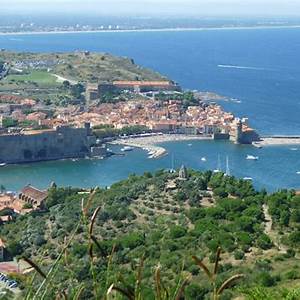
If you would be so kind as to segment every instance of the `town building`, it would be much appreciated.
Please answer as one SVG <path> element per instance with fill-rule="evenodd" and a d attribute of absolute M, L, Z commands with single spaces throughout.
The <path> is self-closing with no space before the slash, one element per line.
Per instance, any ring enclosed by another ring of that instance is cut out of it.
<path fill-rule="evenodd" d="M 18 199 L 32 206 L 33 209 L 44 210 L 46 206 L 45 203 L 48 195 L 47 191 L 42 191 L 30 185 L 28 185 L 22 189 L 18 196 Z"/>

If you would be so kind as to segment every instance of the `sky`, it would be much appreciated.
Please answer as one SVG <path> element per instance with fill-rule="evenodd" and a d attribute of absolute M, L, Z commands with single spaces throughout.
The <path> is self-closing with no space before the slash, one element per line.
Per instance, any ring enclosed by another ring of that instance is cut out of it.
<path fill-rule="evenodd" d="M 214 16 L 222 15 L 227 16 L 247 15 L 258 16 L 283 16 L 300 14 L 300 0 L 0 0 L 0 9 L 2 13 L 20 13 L 29 14 L 41 13 L 45 14 L 58 13 L 78 14 L 111 15 L 187 15 L 203 16 L 207 15 Z"/>

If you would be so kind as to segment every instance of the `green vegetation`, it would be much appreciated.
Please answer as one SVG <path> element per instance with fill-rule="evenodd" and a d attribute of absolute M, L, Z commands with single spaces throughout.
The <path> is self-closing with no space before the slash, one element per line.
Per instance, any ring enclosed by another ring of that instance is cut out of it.
<path fill-rule="evenodd" d="M 5 81 L 20 83 L 26 83 L 26 82 L 39 85 L 40 86 L 54 86 L 58 84 L 57 82 L 57 78 L 53 75 L 50 73 L 46 71 L 41 71 L 33 70 L 23 75 L 22 73 L 18 75 L 8 75 L 5 79 Z"/>
<path fill-rule="evenodd" d="M 18 121 L 12 118 L 8 117 L 7 117 L 3 119 L 3 124 L 1 125 L 5 128 L 15 127 L 30 128 L 33 130 L 47 129 L 47 127 L 45 126 L 40 126 L 37 121 L 23 120 L 25 121 Z"/>
<path fill-rule="evenodd" d="M 166 78 L 153 71 L 143 68 L 135 64 L 132 59 L 113 56 L 108 54 L 96 53 L 85 54 L 80 52 L 68 53 L 19 53 L 3 51 L 0 54 L 0 61 L 7 62 L 10 64 L 10 70 L 8 76 L 0 81 L 0 88 L 1 92 L 6 93 L 17 92 L 20 96 L 29 97 L 42 102 L 47 105 L 66 106 L 69 104 L 82 104 L 83 100 L 83 93 L 87 82 L 91 83 L 110 82 L 116 80 L 162 80 Z M 108 95 L 102 100 L 105 102 L 115 102 L 114 95 Z M 56 79 L 55 74 L 61 77 Z M 20 61 L 24 64 L 19 65 Z M 21 68 L 22 73 L 18 72 Z"/>
<path fill-rule="evenodd" d="M 52 187 L 47 202 L 48 211 L 44 213 L 33 213 L 17 217 L 15 221 L 0 227 L 0 236 L 7 243 L 9 251 L 16 257 L 25 257 L 40 275 L 21 280 L 24 287 L 23 295 L 24 299 L 42 299 L 53 299 L 64 292 L 69 299 L 167 299 L 208 299 L 213 295 L 215 299 L 232 299 L 238 295 L 248 299 L 299 299 L 286 296 L 300 292 L 292 289 L 299 285 L 298 231 L 288 232 L 273 229 L 290 248 L 284 249 L 282 244 L 273 233 L 267 231 L 264 205 L 268 205 L 272 216 L 278 216 L 278 212 L 273 211 L 272 202 L 279 198 L 285 206 L 284 194 L 291 202 L 291 214 L 296 209 L 298 198 L 293 191 L 280 191 L 271 195 L 255 191 L 250 182 L 236 179 L 219 173 L 189 171 L 188 180 L 178 180 L 178 173 L 168 173 L 162 170 L 154 174 L 146 173 L 142 176 L 131 175 L 128 179 L 112 185 L 109 189 L 96 189 L 89 194 L 83 193 L 78 189 Z M 230 287 L 227 279 L 243 277 L 237 274 L 243 274 L 244 278 L 238 280 L 238 287 L 233 289 L 221 288 L 223 284 Z M 283 228 L 280 222 L 283 218 L 278 218 L 274 227 Z M 176 184 L 176 189 L 168 189 L 171 183 Z M 269 296 L 262 298 L 256 296 L 265 294 Z M 218 248 L 222 246 L 222 254 Z"/>
<path fill-rule="evenodd" d="M 101 138 L 114 137 L 124 135 L 130 135 L 139 134 L 147 132 L 151 132 L 150 131 L 146 126 L 137 125 L 131 126 L 127 126 L 121 129 L 117 129 L 111 126 L 107 125 L 102 125 L 98 126 L 93 127 L 93 133 L 98 137 L 96 138 Z"/>
<path fill-rule="evenodd" d="M 161 92 L 155 96 L 156 101 L 157 100 L 164 101 L 173 100 L 177 100 L 182 101 L 184 109 L 185 108 L 187 108 L 189 106 L 197 106 L 199 105 L 199 101 L 196 99 L 195 98 L 193 92 L 189 91 L 186 92 L 174 94 L 165 93 Z"/>

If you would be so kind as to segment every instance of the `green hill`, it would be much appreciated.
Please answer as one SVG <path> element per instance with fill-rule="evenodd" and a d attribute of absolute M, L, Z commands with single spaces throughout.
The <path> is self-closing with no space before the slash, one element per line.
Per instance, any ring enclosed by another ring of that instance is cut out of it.
<path fill-rule="evenodd" d="M 300 284 L 299 258 L 300 232 L 299 228 L 300 198 L 294 191 L 283 190 L 273 194 L 255 191 L 251 183 L 226 176 L 220 173 L 189 171 L 187 180 L 180 180 L 177 173 L 168 173 L 160 170 L 154 174 L 146 173 L 142 176 L 131 175 L 128 179 L 115 184 L 108 189 L 96 189 L 90 194 L 76 189 L 68 188 L 50 188 L 47 203 L 48 211 L 18 217 L 15 222 L 0 227 L 0 235 L 13 255 L 30 258 L 38 266 L 33 266 L 40 272 L 31 280 L 19 278 L 24 287 L 23 298 L 30 299 L 52 299 L 64 292 L 71 299 L 155 299 L 210 299 L 214 286 L 218 289 L 225 280 L 237 274 L 243 274 L 244 278 L 237 280 L 234 289 L 228 284 L 222 293 L 220 299 L 280 299 L 299 299 L 299 291 L 295 289 Z M 202 262 L 212 270 L 215 262 L 219 247 L 222 249 L 218 266 L 218 275 L 209 279 L 203 269 Z"/>
<path fill-rule="evenodd" d="M 7 76 L 0 80 L 0 93 L 8 94 L 12 93 L 24 97 L 28 97 L 49 104 L 66 106 L 79 96 L 69 91 L 63 83 L 68 80 L 72 85 L 80 84 L 83 87 L 87 82 L 91 83 L 110 82 L 117 80 L 166 80 L 166 78 L 158 73 L 138 65 L 132 59 L 124 57 L 119 57 L 104 53 L 75 52 L 69 53 L 37 53 L 0 51 L 0 62 L 3 61 L 9 63 L 9 71 Z"/>

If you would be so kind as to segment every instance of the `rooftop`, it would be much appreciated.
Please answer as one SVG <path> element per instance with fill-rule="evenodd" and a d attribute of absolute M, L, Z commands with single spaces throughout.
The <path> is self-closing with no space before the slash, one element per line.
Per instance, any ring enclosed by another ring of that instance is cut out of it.
<path fill-rule="evenodd" d="M 40 202 L 44 201 L 47 197 L 48 193 L 46 191 L 42 191 L 30 185 L 29 185 L 25 187 L 21 190 L 21 193 L 39 202 Z"/>

